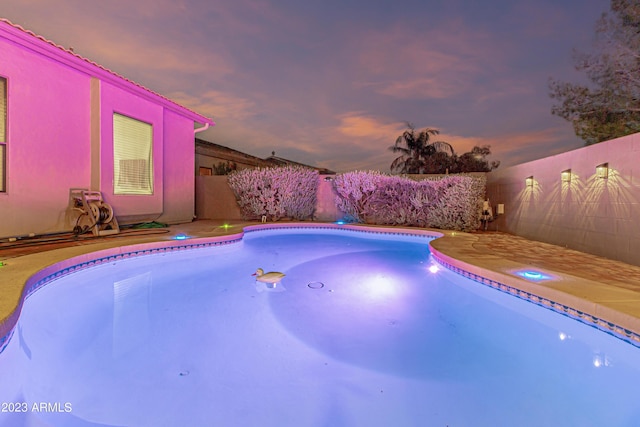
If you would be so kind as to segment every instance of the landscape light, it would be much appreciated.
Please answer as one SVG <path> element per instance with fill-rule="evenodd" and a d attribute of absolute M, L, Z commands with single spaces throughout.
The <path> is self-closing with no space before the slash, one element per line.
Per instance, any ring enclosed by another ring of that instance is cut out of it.
<path fill-rule="evenodd" d="M 184 240 L 188 239 L 188 236 L 183 233 L 179 233 L 173 238 L 176 240 Z"/>
<path fill-rule="evenodd" d="M 608 172 L 609 168 L 608 167 L 608 163 L 603 163 L 597 166 L 596 167 L 596 177 L 599 179 L 607 179 L 608 177 Z"/>
<path fill-rule="evenodd" d="M 530 176 L 526 178 L 525 181 L 527 187 L 533 187 L 534 185 L 534 177 L 532 176 Z"/>

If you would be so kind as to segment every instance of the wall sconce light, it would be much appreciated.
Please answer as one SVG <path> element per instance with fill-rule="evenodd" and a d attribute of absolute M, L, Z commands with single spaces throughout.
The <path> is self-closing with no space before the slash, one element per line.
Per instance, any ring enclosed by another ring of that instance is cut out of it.
<path fill-rule="evenodd" d="M 571 181 L 571 169 L 568 169 L 561 172 L 561 181 L 563 182 L 567 182 L 567 183 Z"/>
<path fill-rule="evenodd" d="M 530 176 L 526 178 L 525 181 L 527 187 L 533 187 L 534 185 L 534 177 L 532 176 Z"/>
<path fill-rule="evenodd" d="M 596 167 L 596 177 L 599 179 L 607 179 L 608 177 L 608 163 L 603 163 L 597 166 Z"/>

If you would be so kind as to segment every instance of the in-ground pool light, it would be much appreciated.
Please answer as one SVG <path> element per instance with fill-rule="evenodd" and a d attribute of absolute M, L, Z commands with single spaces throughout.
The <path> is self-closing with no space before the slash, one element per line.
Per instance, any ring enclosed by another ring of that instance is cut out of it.
<path fill-rule="evenodd" d="M 519 271 L 515 272 L 515 274 L 528 280 L 535 281 L 547 280 L 551 278 L 552 277 L 541 272 L 534 270 L 521 270 L 523 271 Z"/>
<path fill-rule="evenodd" d="M 434 274 L 438 272 L 439 271 L 439 267 L 435 264 L 433 264 L 428 267 L 429 272 L 433 273 Z"/>
<path fill-rule="evenodd" d="M 351 223 L 358 222 L 354 217 L 348 214 L 346 215 L 334 222 L 334 224 L 343 225 Z"/>
<path fill-rule="evenodd" d="M 185 240 L 189 238 L 190 237 L 183 233 L 179 233 L 173 238 L 176 240 Z"/>

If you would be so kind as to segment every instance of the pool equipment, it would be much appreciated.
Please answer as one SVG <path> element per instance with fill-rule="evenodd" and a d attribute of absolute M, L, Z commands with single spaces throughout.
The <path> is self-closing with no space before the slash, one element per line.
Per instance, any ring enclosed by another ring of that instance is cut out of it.
<path fill-rule="evenodd" d="M 102 199 L 101 191 L 91 191 L 87 189 L 77 188 L 71 188 L 69 191 L 69 208 L 73 211 L 79 212 L 74 229 L 74 234 L 81 234 L 91 230 L 95 236 L 103 236 L 120 233 L 119 226 L 112 207 Z"/>

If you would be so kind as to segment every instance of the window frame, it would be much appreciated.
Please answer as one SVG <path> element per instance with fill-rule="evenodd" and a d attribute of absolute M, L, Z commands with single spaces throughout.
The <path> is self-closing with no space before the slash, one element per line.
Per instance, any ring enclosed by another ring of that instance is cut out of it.
<path fill-rule="evenodd" d="M 0 74 L 0 195 L 7 192 L 7 162 L 8 120 L 8 79 Z"/>
<path fill-rule="evenodd" d="M 213 174 L 213 168 L 206 167 L 200 166 L 198 172 L 199 172 L 198 175 L 201 176 L 212 176 Z"/>
<path fill-rule="evenodd" d="M 155 171 L 154 154 L 154 128 L 153 124 L 119 112 L 114 111 L 112 119 L 113 125 L 113 194 L 127 196 L 132 195 L 145 196 L 154 195 L 154 180 Z M 131 133 L 127 135 L 123 130 L 132 132 L 138 136 L 144 135 L 147 139 L 138 146 L 121 147 L 118 143 L 128 143 L 134 138 Z M 146 169 L 141 168 L 140 164 L 146 164 Z M 123 171 L 123 167 L 129 170 L 129 174 Z M 119 126 L 121 126 L 129 126 L 128 130 Z M 138 155 L 144 150 L 144 155 Z M 117 141 L 120 137 L 124 141 Z M 135 130 L 132 126 L 138 127 Z"/>

